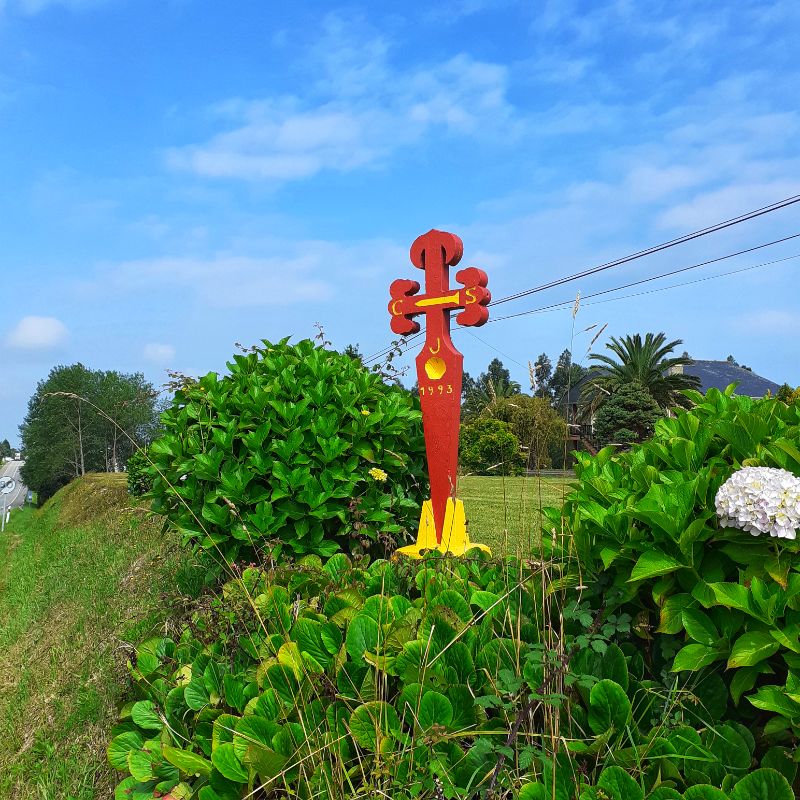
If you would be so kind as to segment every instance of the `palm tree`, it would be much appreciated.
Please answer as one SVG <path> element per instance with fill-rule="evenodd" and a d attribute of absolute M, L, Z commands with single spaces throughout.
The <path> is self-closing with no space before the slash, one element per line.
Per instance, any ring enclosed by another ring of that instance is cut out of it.
<path fill-rule="evenodd" d="M 644 341 L 639 333 L 619 339 L 613 337 L 606 346 L 617 358 L 601 354 L 592 354 L 589 359 L 595 362 L 590 369 L 582 394 L 595 409 L 620 387 L 637 383 L 647 390 L 662 410 L 675 406 L 689 407 L 691 403 L 682 390 L 699 388 L 699 378 L 683 373 L 682 367 L 693 363 L 689 356 L 668 357 L 683 340 L 667 342 L 665 333 L 646 333 Z"/>

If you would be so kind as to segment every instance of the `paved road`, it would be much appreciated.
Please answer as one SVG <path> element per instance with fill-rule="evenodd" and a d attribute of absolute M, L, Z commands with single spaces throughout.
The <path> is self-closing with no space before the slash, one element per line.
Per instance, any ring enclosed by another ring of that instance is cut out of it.
<path fill-rule="evenodd" d="M 0 512 L 2 509 L 3 498 L 4 496 L 9 508 L 15 508 L 20 507 L 24 504 L 27 494 L 27 489 L 22 483 L 19 471 L 23 463 L 22 461 L 11 461 L 0 464 L 0 477 L 10 477 L 14 479 L 16 483 L 14 490 L 8 495 L 0 495 Z"/>

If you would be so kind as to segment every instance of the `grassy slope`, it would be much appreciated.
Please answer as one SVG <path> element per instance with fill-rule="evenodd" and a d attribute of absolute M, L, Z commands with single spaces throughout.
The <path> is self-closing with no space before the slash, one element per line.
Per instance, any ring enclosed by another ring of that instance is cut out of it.
<path fill-rule="evenodd" d="M 546 477 L 484 477 L 472 476 L 459 479 L 458 492 L 465 505 L 465 510 L 469 525 L 469 534 L 472 541 L 488 545 L 495 555 L 528 555 L 535 551 L 539 543 L 542 517 L 540 511 L 545 506 L 561 506 L 565 495 L 570 489 L 570 482 L 562 478 Z"/>
<path fill-rule="evenodd" d="M 105 745 L 127 682 L 125 642 L 138 642 L 168 617 L 163 598 L 172 596 L 177 555 L 168 555 L 158 526 L 129 506 L 123 475 L 92 475 L 65 488 L 42 509 L 17 512 L 5 537 L 0 540 L 0 798 L 48 800 L 58 798 L 111 798 L 117 777 L 105 764 Z M 458 491 L 465 502 L 472 539 L 490 545 L 496 554 L 529 553 L 538 543 L 539 508 L 560 504 L 568 484 L 561 479 L 471 477 L 461 480 Z"/>
<path fill-rule="evenodd" d="M 73 798 L 77 800 L 112 797 L 115 778 L 105 764 L 105 749 L 109 727 L 115 720 L 115 708 L 125 687 L 125 642 L 138 641 L 164 619 L 163 590 L 171 591 L 174 556 L 164 556 L 164 541 L 157 525 L 129 506 L 123 475 L 93 475 L 69 485 L 40 510 L 17 511 L 0 544 L 0 798 Z"/>

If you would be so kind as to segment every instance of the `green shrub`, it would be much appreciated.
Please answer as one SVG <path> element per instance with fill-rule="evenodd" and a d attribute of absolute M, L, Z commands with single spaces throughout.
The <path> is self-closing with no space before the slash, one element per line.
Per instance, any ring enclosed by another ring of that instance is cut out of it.
<path fill-rule="evenodd" d="M 151 467 L 147 449 L 142 448 L 134 452 L 128 460 L 126 468 L 127 472 L 127 483 L 128 493 L 134 497 L 140 497 L 146 494 L 152 487 L 152 476 L 150 471 Z"/>
<path fill-rule="evenodd" d="M 389 386 L 350 357 L 317 347 L 309 340 L 293 345 L 284 340 L 235 356 L 225 377 L 212 373 L 178 390 L 170 407 L 161 417 L 167 433 L 151 445 L 150 454 L 160 474 L 153 472 L 153 510 L 164 515 L 183 533 L 184 539 L 231 562 L 240 557 L 250 558 L 267 540 L 280 540 L 289 552 L 327 554 L 349 546 L 351 537 L 374 543 L 380 536 L 401 539 L 418 525 L 420 503 L 426 495 L 421 417 L 416 398 L 399 387 Z"/>
<path fill-rule="evenodd" d="M 520 474 L 524 470 L 525 460 L 521 453 L 519 440 L 512 431 L 509 423 L 493 418 L 478 418 L 461 425 L 459 465 L 462 472 L 473 474 L 508 475 Z"/>
<path fill-rule="evenodd" d="M 654 438 L 621 455 L 608 448 L 593 457 L 578 455 L 578 487 L 561 509 L 549 509 L 547 515 L 554 527 L 563 525 L 571 553 L 577 556 L 584 599 L 608 613 L 625 613 L 632 616 L 649 675 L 666 680 L 671 673 L 692 679 L 705 717 L 744 726 L 755 734 L 758 756 L 773 746 L 792 745 L 800 734 L 800 551 L 799 542 L 758 537 L 732 528 L 720 528 L 715 517 L 715 496 L 721 484 L 742 466 L 778 467 L 800 475 L 800 408 L 772 399 L 758 400 L 732 395 L 732 387 L 725 392 L 689 393 L 696 407 L 657 423 Z"/>
<path fill-rule="evenodd" d="M 594 416 L 594 434 L 599 441 L 604 444 L 612 443 L 626 445 L 641 441 L 652 436 L 656 422 L 663 416 L 663 412 L 647 389 L 640 383 L 634 382 L 620 387 L 604 401 Z"/>
<path fill-rule="evenodd" d="M 491 412 L 493 417 L 510 424 L 511 430 L 525 450 L 525 464 L 528 469 L 535 470 L 549 468 L 554 460 L 563 459 L 564 446 L 567 429 L 566 422 L 546 398 L 519 394 L 510 397 L 499 398 L 492 403 Z"/>
<path fill-rule="evenodd" d="M 698 719 L 692 695 L 647 679 L 637 647 L 609 644 L 610 638 L 630 633 L 631 619 L 622 615 L 599 619 L 573 601 L 562 609 L 567 628 L 557 631 L 544 615 L 542 569 L 516 561 L 490 562 L 474 551 L 466 561 L 435 557 L 415 565 L 335 555 L 324 563 L 314 555 L 267 571 L 249 567 L 223 587 L 221 596 L 197 614 L 178 639 L 154 638 L 140 644 L 130 670 L 139 697 L 125 706 L 108 750 L 110 764 L 126 774 L 117 796 L 150 796 L 154 791 L 203 800 L 246 797 L 258 786 L 264 798 L 295 796 L 328 800 L 387 796 L 397 800 L 448 798 L 488 798 L 494 783 L 494 797 L 589 799 L 658 797 L 658 787 L 677 787 L 672 798 L 694 784 L 712 784 L 727 793 L 695 796 L 742 798 L 733 785 L 749 770 L 755 745 L 744 726 L 733 723 L 696 730 L 681 718 Z M 770 800 L 784 800 L 785 779 L 769 775 Z M 788 773 L 794 765 L 777 751 L 768 765 Z M 635 793 L 607 794 L 611 779 Z"/>

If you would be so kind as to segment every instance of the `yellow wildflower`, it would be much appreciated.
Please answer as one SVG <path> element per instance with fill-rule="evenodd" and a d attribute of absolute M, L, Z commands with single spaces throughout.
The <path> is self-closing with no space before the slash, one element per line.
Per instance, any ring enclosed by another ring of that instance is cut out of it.
<path fill-rule="evenodd" d="M 364 409 L 362 409 L 361 412 L 361 414 L 365 416 L 369 416 L 370 412 L 368 410 Z"/>
<path fill-rule="evenodd" d="M 386 472 L 379 468 L 375 467 L 369 470 L 369 475 L 375 480 L 380 482 L 384 482 L 387 480 L 388 476 Z"/>

